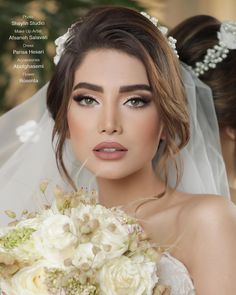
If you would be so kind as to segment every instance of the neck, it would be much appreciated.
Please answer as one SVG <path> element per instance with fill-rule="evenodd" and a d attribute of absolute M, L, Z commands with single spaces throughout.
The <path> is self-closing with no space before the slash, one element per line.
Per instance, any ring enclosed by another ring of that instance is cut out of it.
<path fill-rule="evenodd" d="M 141 170 L 121 179 L 110 179 L 98 178 L 97 181 L 99 193 L 99 202 L 103 205 L 107 207 L 120 206 L 124 206 L 135 201 L 140 199 L 149 198 L 159 194 L 163 192 L 165 188 L 164 184 L 158 176 L 156 176 L 151 166 L 145 170 Z"/>

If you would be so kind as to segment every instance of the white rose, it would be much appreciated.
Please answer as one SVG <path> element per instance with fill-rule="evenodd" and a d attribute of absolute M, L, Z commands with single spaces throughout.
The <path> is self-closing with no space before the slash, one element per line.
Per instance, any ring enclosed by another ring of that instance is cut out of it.
<path fill-rule="evenodd" d="M 156 273 L 156 264 L 152 262 L 137 263 L 138 261 L 143 259 L 132 259 L 125 256 L 122 256 L 109 261 L 104 265 L 99 274 L 99 284 L 101 289 L 101 293 L 105 295 L 152 295 L 152 291 L 158 280 Z"/>
<path fill-rule="evenodd" d="M 129 240 L 129 232 L 128 227 L 122 225 L 120 221 L 115 217 L 114 213 L 113 213 L 108 210 L 107 215 L 105 218 L 102 215 L 99 220 L 101 224 L 100 230 L 98 230 L 92 238 L 92 243 L 96 245 L 106 252 L 109 259 L 121 256 L 124 253 L 128 250 Z M 110 246 L 110 247 L 109 251 L 105 250 L 105 249 Z"/>
<path fill-rule="evenodd" d="M 14 246 L 14 241 L 15 239 L 16 243 L 14 247 L 13 247 L 9 250 L 12 255 L 16 257 L 18 261 L 22 261 L 30 263 L 32 263 L 37 259 L 41 257 L 35 247 L 34 239 L 32 238 L 33 232 L 33 230 L 37 230 L 39 226 L 39 222 L 36 217 L 31 219 L 28 219 L 20 221 L 15 227 L 7 227 L 7 232 L 6 230 L 5 234 L 9 233 L 10 237 L 7 241 L 12 241 L 13 239 L 13 244 Z M 23 238 L 25 234 L 30 233 L 27 239 Z M 0 247 L 0 248 L 3 252 L 5 251 L 4 247 Z M 19 233 L 17 236 L 17 232 Z"/>
<path fill-rule="evenodd" d="M 30 240 L 23 243 L 17 247 L 11 250 L 11 253 L 20 261 L 29 262 L 27 263 L 32 263 L 42 257 L 40 253 L 38 251 L 36 247 L 35 242 L 34 240 L 30 239 Z"/>
<path fill-rule="evenodd" d="M 98 249 L 98 247 L 95 248 L 95 251 L 93 251 L 94 245 L 91 243 L 83 243 L 85 244 L 80 244 L 76 250 L 72 261 L 73 265 L 80 269 L 83 264 L 86 264 L 93 268 L 101 268 L 106 261 L 112 258 L 110 257 L 109 256 L 109 252 L 107 252 L 101 247 L 99 248 L 100 250 L 96 252 L 96 249 Z"/>
<path fill-rule="evenodd" d="M 128 250 L 129 240 L 128 234 L 125 228 L 118 223 L 112 222 L 112 223 L 116 226 L 116 230 L 113 232 L 107 229 L 103 229 L 102 231 L 98 231 L 93 237 L 91 241 L 95 245 L 100 248 L 103 253 L 103 255 L 107 256 L 108 260 L 120 256 Z"/>
<path fill-rule="evenodd" d="M 14 290 L 14 294 L 21 295 L 47 295 L 51 294 L 47 291 L 47 287 L 44 283 L 45 277 L 44 267 L 47 266 L 45 262 L 39 262 L 31 266 L 22 269 L 13 276 L 12 281 L 12 290 Z M 8 293 L 11 294 L 13 293 Z"/>
<path fill-rule="evenodd" d="M 93 248 L 93 244 L 89 243 L 83 243 L 85 244 L 80 244 L 77 248 L 74 255 L 72 262 L 76 267 L 80 268 L 82 264 L 87 264 L 92 265 L 94 261 L 95 256 L 92 250 Z"/>
<path fill-rule="evenodd" d="M 76 229 L 71 219 L 67 216 L 59 214 L 55 214 L 42 221 L 40 229 L 33 234 L 35 241 L 36 248 L 43 257 L 52 263 L 56 264 L 58 267 L 62 267 L 64 265 L 64 261 L 72 256 L 75 250 L 75 246 L 77 242 Z"/>
<path fill-rule="evenodd" d="M 96 219 L 99 221 L 99 226 L 91 236 L 90 242 L 98 247 L 103 251 L 104 250 L 103 256 L 108 256 L 109 259 L 120 256 L 121 255 L 128 250 L 129 238 L 129 233 L 128 228 L 121 224 L 120 222 L 110 210 L 100 205 L 93 206 L 89 205 L 81 205 L 77 208 L 72 209 L 71 214 L 72 219 L 76 220 L 77 219 L 83 219 L 85 215 L 91 220 Z M 78 228 L 78 234 L 80 237 L 80 228 Z M 112 226 L 116 229 L 111 230 Z"/>
<path fill-rule="evenodd" d="M 33 238 L 33 232 L 32 235 L 30 239 L 21 244 L 17 247 L 12 250 L 12 253 L 18 257 L 21 260 L 27 261 L 32 263 L 32 262 L 41 257 L 40 252 L 39 254 L 35 246 L 35 242 Z M 31 218 L 24 220 L 20 221 L 16 226 L 16 229 L 25 227 L 37 230 L 39 228 L 40 224 L 40 219 L 36 217 L 35 218 Z"/>

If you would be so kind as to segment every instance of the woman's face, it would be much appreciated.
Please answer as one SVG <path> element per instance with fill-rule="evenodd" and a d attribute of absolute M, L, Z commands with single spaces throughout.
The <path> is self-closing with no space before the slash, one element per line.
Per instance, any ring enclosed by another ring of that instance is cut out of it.
<path fill-rule="evenodd" d="M 115 179 L 123 178 L 141 170 L 150 169 L 151 162 L 157 150 L 162 131 L 162 123 L 153 99 L 150 85 L 147 76 L 146 69 L 140 60 L 125 53 L 116 50 L 106 49 L 101 49 L 88 52 L 83 61 L 75 73 L 75 78 L 67 115 L 69 130 L 69 134 L 74 151 L 77 158 L 82 163 L 87 161 L 86 166 L 89 170 L 100 178 Z"/>

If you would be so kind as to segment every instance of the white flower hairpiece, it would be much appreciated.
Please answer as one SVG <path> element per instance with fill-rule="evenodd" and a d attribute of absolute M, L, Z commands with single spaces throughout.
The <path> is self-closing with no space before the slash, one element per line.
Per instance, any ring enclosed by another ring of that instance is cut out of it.
<path fill-rule="evenodd" d="M 56 56 L 54 58 L 54 64 L 57 65 L 65 48 L 65 43 L 69 37 L 70 35 L 70 27 L 65 34 L 59 37 L 55 40 L 56 50 Z"/>
<path fill-rule="evenodd" d="M 227 57 L 230 50 L 235 50 L 236 48 L 236 22 L 230 21 L 226 21 L 222 23 L 220 27 L 220 31 L 217 33 L 217 37 L 219 41 L 213 48 L 209 48 L 202 62 L 196 62 L 194 68 L 191 67 L 193 72 L 198 76 L 202 75 L 211 68 L 214 69 L 216 66 L 216 64 L 221 62 Z"/>
<path fill-rule="evenodd" d="M 72 24 L 71 28 L 69 28 L 66 33 L 55 40 L 56 50 L 56 55 L 54 58 L 54 64 L 57 65 L 60 59 L 65 48 L 65 43 L 69 37 L 71 29 L 73 26 Z M 162 26 L 158 26 L 158 19 L 154 17 L 152 17 L 145 12 L 141 12 L 141 14 L 151 21 L 162 33 L 165 37 L 168 31 L 168 30 L 166 27 Z M 176 48 L 176 39 L 175 39 L 171 36 L 167 38 L 170 46 L 173 49 L 177 56 L 178 58 L 178 54 Z"/>

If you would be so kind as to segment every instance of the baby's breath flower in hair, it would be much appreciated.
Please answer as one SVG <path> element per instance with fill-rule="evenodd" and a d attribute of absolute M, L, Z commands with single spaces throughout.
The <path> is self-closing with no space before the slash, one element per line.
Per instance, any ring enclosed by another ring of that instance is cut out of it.
<path fill-rule="evenodd" d="M 54 58 L 54 64 L 57 65 L 64 51 L 66 42 L 70 36 L 72 27 L 75 25 L 73 23 L 72 25 L 67 31 L 65 34 L 59 37 L 55 40 L 56 50 L 56 55 Z M 162 33 L 165 37 L 168 31 L 168 30 L 166 27 L 158 25 L 158 19 L 155 17 L 150 16 L 150 15 L 145 12 L 141 12 L 141 14 L 151 21 Z M 178 58 L 178 54 L 176 48 L 176 39 L 170 36 L 167 39 L 170 46 L 174 51 Z"/>
<path fill-rule="evenodd" d="M 167 27 L 158 25 L 158 19 L 155 17 L 151 16 L 145 12 L 141 12 L 141 14 L 151 21 L 161 32 L 164 36 L 166 36 L 168 32 L 168 28 Z M 176 44 L 177 40 L 171 36 L 170 36 L 166 39 L 168 39 L 168 42 L 170 46 L 173 50 L 177 56 L 177 58 L 178 56 L 179 58 L 178 53 L 176 49 Z"/>

